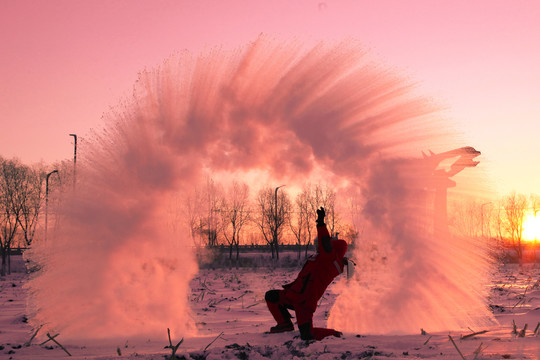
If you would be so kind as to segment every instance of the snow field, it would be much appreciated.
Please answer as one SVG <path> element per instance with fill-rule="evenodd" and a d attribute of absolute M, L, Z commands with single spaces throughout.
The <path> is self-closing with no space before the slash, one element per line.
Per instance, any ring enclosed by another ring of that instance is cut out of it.
<path fill-rule="evenodd" d="M 540 267 L 532 265 L 504 265 L 494 274 L 488 302 L 500 325 L 486 329 L 465 329 L 461 332 L 443 333 L 430 333 L 430 329 L 419 329 L 416 335 L 377 335 L 345 333 L 342 338 L 327 338 L 318 342 L 305 342 L 299 339 L 297 331 L 280 334 L 264 334 L 274 323 L 264 304 L 264 294 L 268 289 L 278 288 L 296 277 L 297 268 L 279 268 L 203 269 L 192 279 L 189 300 L 193 318 L 197 325 L 198 335 L 184 338 L 176 353 L 179 358 L 196 359 L 289 359 L 307 358 L 328 359 L 461 359 L 456 346 L 466 359 L 540 359 L 540 330 L 534 331 L 540 320 Z M 26 290 L 23 286 L 28 276 L 23 273 L 14 273 L 0 280 L 0 359 L 56 359 L 69 357 L 62 349 L 51 341 L 40 345 L 47 340 L 46 334 L 38 333 L 29 346 L 25 346 L 34 332 L 26 322 Z M 77 342 L 63 342 L 61 334 L 54 338 L 68 350 L 74 359 L 141 359 L 145 360 L 170 358 L 171 350 L 164 348 L 168 343 L 166 323 L 163 327 L 163 341 L 140 341 L 120 339 L 92 340 Z M 328 314 L 336 297 L 332 284 L 322 299 L 314 319 L 316 325 L 325 326 Z M 175 346 L 182 338 L 182 334 L 171 333 L 171 341 Z M 484 330 L 488 332 L 466 336 Z"/>

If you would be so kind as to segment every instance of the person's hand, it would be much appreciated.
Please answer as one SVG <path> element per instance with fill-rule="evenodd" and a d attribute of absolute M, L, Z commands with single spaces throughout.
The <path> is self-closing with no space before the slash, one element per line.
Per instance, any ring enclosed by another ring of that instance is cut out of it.
<path fill-rule="evenodd" d="M 343 265 L 345 265 L 349 266 L 349 264 L 351 264 L 355 266 L 356 266 L 356 263 L 351 259 L 347 257 L 343 257 L 342 261 Z"/>
<path fill-rule="evenodd" d="M 316 223 L 321 225 L 324 224 L 325 212 L 324 208 L 322 207 L 319 209 L 317 209 L 317 219 Z"/>

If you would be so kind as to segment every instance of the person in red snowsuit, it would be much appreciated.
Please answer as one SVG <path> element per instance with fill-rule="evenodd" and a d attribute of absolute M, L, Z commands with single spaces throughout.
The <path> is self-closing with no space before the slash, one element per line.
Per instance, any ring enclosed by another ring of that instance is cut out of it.
<path fill-rule="evenodd" d="M 324 222 L 325 212 L 322 206 L 317 212 L 317 231 L 318 235 L 317 254 L 309 257 L 294 282 L 283 286 L 284 290 L 271 290 L 266 293 L 265 298 L 267 305 L 277 324 L 269 330 L 271 334 L 295 330 L 288 309 L 294 310 L 297 318 L 298 327 L 300 331 L 301 339 L 306 340 L 314 339 L 320 340 L 328 336 L 342 336 L 341 332 L 331 329 L 313 327 L 313 316 L 319 300 L 335 277 L 342 273 L 347 260 L 344 255 L 347 249 L 347 244 L 344 240 L 332 239 Z"/>

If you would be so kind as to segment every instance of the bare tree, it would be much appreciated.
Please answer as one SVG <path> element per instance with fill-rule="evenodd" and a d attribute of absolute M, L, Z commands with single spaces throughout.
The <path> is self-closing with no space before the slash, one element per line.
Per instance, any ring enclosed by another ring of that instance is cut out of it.
<path fill-rule="evenodd" d="M 351 222 L 350 227 L 345 231 L 346 235 L 345 241 L 346 239 L 350 245 L 354 247 L 360 235 L 363 230 L 363 226 L 361 229 L 362 210 L 363 210 L 359 195 L 353 192 L 347 197 L 346 202 L 346 206 L 350 216 Z"/>
<path fill-rule="evenodd" d="M 338 223 L 335 208 L 336 196 L 336 192 L 327 184 L 317 184 L 314 186 L 308 185 L 309 201 L 311 208 L 312 217 L 315 218 L 316 210 L 320 207 L 324 207 L 326 211 L 326 220 L 327 226 L 330 232 L 331 236 L 336 236 L 336 228 L 338 227 Z"/>
<path fill-rule="evenodd" d="M 272 235 L 273 231 L 272 227 L 274 222 L 273 217 L 274 210 L 271 191 L 273 190 L 269 188 L 265 188 L 260 190 L 257 197 L 257 203 L 259 210 L 258 214 L 254 219 L 255 222 L 267 244 L 270 245 L 273 259 L 275 256 L 275 252 L 273 239 Z"/>
<path fill-rule="evenodd" d="M 534 216 L 536 218 L 538 213 L 540 210 L 540 196 L 539 196 L 535 194 L 531 194 L 530 197 L 530 206 Z M 535 251 L 533 252 L 534 256 L 533 261 L 536 262 L 537 258 L 537 252 Z M 536 241 L 537 239 L 535 237 L 535 247 L 536 245 Z"/>
<path fill-rule="evenodd" d="M 342 239 L 346 241 L 349 245 L 350 246 L 354 247 L 355 246 L 357 241 L 360 234 L 359 230 L 357 229 L 355 225 L 351 223 L 344 226 L 343 233 L 340 237 Z"/>
<path fill-rule="evenodd" d="M 291 203 L 285 191 L 280 191 L 278 195 L 278 188 L 274 188 L 267 187 L 260 190 L 257 199 L 257 203 L 259 211 L 258 215 L 255 219 L 255 223 L 261 232 L 264 238 L 271 248 L 273 258 L 279 259 L 279 240 L 284 230 L 284 226 L 288 221 L 290 215 Z"/>
<path fill-rule="evenodd" d="M 219 213 L 218 215 L 222 194 L 221 188 L 211 179 L 207 178 L 206 185 L 202 188 L 195 188 L 185 197 L 184 202 L 186 221 L 191 233 L 192 238 L 195 246 L 199 248 L 205 246 L 210 248 L 215 247 L 218 243 Z"/>
<path fill-rule="evenodd" d="M 294 215 L 289 218 L 289 225 L 298 246 L 298 258 L 299 260 L 303 245 L 305 249 L 305 257 L 307 257 L 307 252 L 309 247 L 311 236 L 310 216 L 311 210 L 311 206 L 309 202 L 309 195 L 308 190 L 304 187 L 303 191 L 296 196 L 294 210 L 295 208 Z"/>
<path fill-rule="evenodd" d="M 26 246 L 30 246 L 34 238 L 39 217 L 45 196 L 45 189 L 44 185 L 46 174 L 44 170 L 38 166 L 34 168 L 26 168 L 25 176 L 20 179 L 24 182 L 21 185 L 20 192 L 18 195 L 21 208 L 20 216 L 17 219 L 19 226 L 23 233 Z"/>
<path fill-rule="evenodd" d="M 517 254 L 520 261 L 522 260 L 523 250 L 522 245 L 523 225 L 527 208 L 527 199 L 525 195 L 513 193 L 503 199 L 503 203 L 505 218 L 505 225 L 506 231 L 509 235 L 513 246 Z"/>
<path fill-rule="evenodd" d="M 206 233 L 208 241 L 207 243 L 209 247 L 214 247 L 218 245 L 219 214 L 218 213 L 221 200 L 222 196 L 222 191 L 220 187 L 214 182 L 214 179 L 207 179 L 206 194 L 206 208 L 207 212 L 206 221 Z"/>
<path fill-rule="evenodd" d="M 200 198 L 200 192 L 196 189 L 187 195 L 184 200 L 185 216 L 186 214 L 185 220 L 190 230 L 190 235 L 192 239 L 194 245 L 198 248 L 203 247 L 203 241 L 201 241 L 200 221 L 201 215 L 202 202 Z"/>
<path fill-rule="evenodd" d="M 482 231 L 482 208 L 478 203 L 472 200 L 459 200 L 454 203 L 450 210 L 453 227 L 459 235 L 467 237 L 476 237 L 480 235 Z"/>
<path fill-rule="evenodd" d="M 24 167 L 14 160 L 6 160 L 0 159 L 0 253 L 2 260 L 0 275 L 4 276 L 11 272 L 10 265 L 10 254 L 12 246 L 18 227 L 18 223 L 22 208 L 19 199 L 25 173 Z"/>
<path fill-rule="evenodd" d="M 240 234 L 244 225 L 246 224 L 250 217 L 249 210 L 249 187 L 244 183 L 239 183 L 234 181 L 223 198 L 219 212 L 221 215 L 223 236 L 229 245 L 229 259 L 232 260 L 233 247 L 236 249 L 236 267 L 238 267 L 239 255 Z"/>
<path fill-rule="evenodd" d="M 208 178 L 206 182 L 206 186 L 199 196 L 202 202 L 202 210 L 198 219 L 198 230 L 202 236 L 206 239 L 206 245 L 210 248 L 214 247 L 218 245 L 218 236 L 219 222 L 220 218 L 218 213 L 222 195 L 221 188 L 215 183 L 213 179 Z"/>
<path fill-rule="evenodd" d="M 35 234 L 45 196 L 45 191 L 44 184 L 46 175 L 42 165 L 37 165 L 32 168 L 22 164 L 15 160 L 5 160 L 0 158 L 0 250 L 2 253 L 2 273 L 10 272 L 10 259 L 9 255 L 14 244 L 15 239 L 23 240 L 25 246 L 30 246 L 35 238 Z M 20 230 L 23 234 L 17 235 Z"/>

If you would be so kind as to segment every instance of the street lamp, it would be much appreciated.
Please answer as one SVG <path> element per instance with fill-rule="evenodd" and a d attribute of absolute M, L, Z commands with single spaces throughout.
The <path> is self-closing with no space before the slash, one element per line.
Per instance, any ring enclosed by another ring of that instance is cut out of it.
<path fill-rule="evenodd" d="M 48 204 L 49 184 L 49 178 L 52 174 L 57 173 L 58 175 L 58 170 L 55 169 L 46 175 L 46 199 L 45 218 L 45 242 L 47 239 L 47 235 L 48 217 Z"/>
<path fill-rule="evenodd" d="M 74 161 L 73 180 L 73 187 L 75 190 L 76 176 L 76 167 L 77 149 L 77 135 L 75 134 L 69 134 L 69 135 L 74 137 Z"/>
<path fill-rule="evenodd" d="M 279 254 L 277 238 L 278 236 L 278 228 L 277 230 L 278 224 L 278 210 L 277 193 L 279 188 L 286 186 L 287 185 L 282 185 L 275 188 L 275 216 L 274 221 L 275 219 L 274 234 L 274 240 L 276 248 L 276 253 L 279 260 Z"/>
<path fill-rule="evenodd" d="M 277 205 L 278 207 L 277 200 L 277 193 L 279 188 L 286 186 L 287 185 L 282 185 L 275 188 L 275 213 L 276 229 L 277 227 Z"/>

